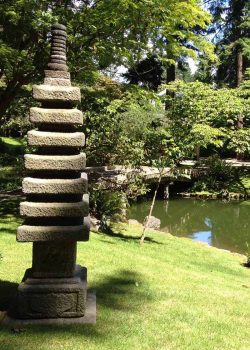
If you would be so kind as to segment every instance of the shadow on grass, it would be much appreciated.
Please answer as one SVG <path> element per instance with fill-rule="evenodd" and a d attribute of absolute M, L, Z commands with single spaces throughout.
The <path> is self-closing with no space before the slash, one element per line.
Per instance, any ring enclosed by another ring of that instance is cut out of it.
<path fill-rule="evenodd" d="M 0 280 L 0 311 L 7 311 L 10 307 L 16 295 L 18 284 L 13 282 L 6 281 Z"/>
<path fill-rule="evenodd" d="M 128 240 L 134 241 L 138 241 L 139 243 L 140 237 L 141 236 L 135 236 L 124 234 L 121 232 L 115 232 L 111 227 L 107 226 L 107 227 L 102 228 L 101 234 L 112 237 L 122 239 L 120 240 L 126 241 L 130 241 Z M 159 242 L 154 239 L 150 237 L 146 236 L 144 241 L 147 242 L 161 245 L 164 243 L 160 242 Z"/>
<path fill-rule="evenodd" d="M 6 234 L 6 233 L 14 235 L 16 235 L 17 231 L 17 228 L 14 229 L 10 228 L 1 228 L 0 226 L 0 234 L 2 233 Z"/>
<path fill-rule="evenodd" d="M 140 312 L 140 308 L 151 301 L 151 296 L 143 286 L 145 282 L 141 274 L 127 270 L 119 270 L 116 275 L 108 276 L 104 277 L 103 281 L 99 282 L 90 287 L 96 290 L 97 302 L 97 324 L 93 325 L 41 326 L 25 326 L 25 336 L 27 337 L 28 333 L 32 337 L 35 335 L 39 336 L 45 333 L 48 337 L 53 336 L 59 337 L 65 334 L 72 334 L 72 336 L 79 336 L 79 341 L 84 341 L 84 337 L 91 337 L 94 339 L 101 341 L 110 337 L 108 330 L 110 325 L 111 329 L 114 325 L 114 322 L 119 322 L 119 317 L 124 318 L 126 316 L 120 314 L 121 311 L 128 314 L 132 313 Z M 11 306 L 15 297 L 18 284 L 5 281 L 0 281 L 0 298 L 1 302 L 0 306 L 0 310 L 5 311 Z M 3 327 L 4 332 L 9 332 L 8 326 Z M 22 332 L 18 336 L 22 337 Z M 112 309 L 112 313 L 108 312 Z M 36 341 L 40 341 L 38 337 Z"/>
<path fill-rule="evenodd" d="M 106 277 L 105 281 L 98 283 L 92 287 L 96 290 L 97 298 L 97 303 L 107 308 L 115 310 L 134 311 L 140 308 L 142 301 L 148 300 L 149 302 L 151 298 L 147 292 L 146 294 L 145 288 L 140 287 L 144 284 L 144 281 L 142 275 L 136 272 L 127 270 L 120 270 L 117 275 Z"/>

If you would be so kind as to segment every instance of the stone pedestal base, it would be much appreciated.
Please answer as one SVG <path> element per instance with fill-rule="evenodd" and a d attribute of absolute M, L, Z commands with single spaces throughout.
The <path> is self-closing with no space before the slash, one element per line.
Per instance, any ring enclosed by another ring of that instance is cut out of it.
<path fill-rule="evenodd" d="M 87 290 L 87 297 L 85 306 L 86 306 L 85 314 L 83 317 L 69 318 L 59 318 L 37 319 L 17 319 L 8 315 L 7 313 L 0 313 L 0 325 L 5 327 L 18 328 L 22 328 L 26 326 L 39 325 L 41 326 L 60 325 L 96 324 L 96 296 L 95 291 L 91 290 Z"/>
<path fill-rule="evenodd" d="M 84 317 L 85 310 L 87 287 L 87 269 L 80 266 L 76 266 L 74 277 L 68 278 L 32 278 L 32 270 L 27 270 L 23 282 L 18 286 L 17 305 L 17 311 L 15 316 L 19 319 L 39 319 L 74 318 Z"/>

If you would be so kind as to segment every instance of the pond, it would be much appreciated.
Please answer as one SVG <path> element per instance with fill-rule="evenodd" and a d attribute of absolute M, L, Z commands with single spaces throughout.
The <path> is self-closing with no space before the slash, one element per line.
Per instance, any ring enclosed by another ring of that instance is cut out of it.
<path fill-rule="evenodd" d="M 163 231 L 179 237 L 186 237 L 203 242 L 215 247 L 232 251 L 244 254 L 248 252 L 247 243 L 250 250 L 250 201 L 233 201 L 229 202 L 216 200 L 175 199 L 174 199 L 167 201 L 157 200 L 154 208 L 153 215 L 161 220 L 161 231 Z M 147 201 L 132 205 L 129 210 L 129 218 L 137 220 L 143 224 L 144 218 L 148 215 L 151 202 Z"/>

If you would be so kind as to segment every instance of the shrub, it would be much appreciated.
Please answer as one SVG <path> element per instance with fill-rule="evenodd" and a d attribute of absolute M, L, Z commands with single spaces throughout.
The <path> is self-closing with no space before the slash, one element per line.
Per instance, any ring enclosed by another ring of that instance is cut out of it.
<path fill-rule="evenodd" d="M 218 155 L 216 155 L 208 158 L 202 165 L 207 167 L 207 172 L 205 176 L 193 184 L 192 190 L 193 192 L 202 191 L 213 191 L 217 192 L 228 191 L 229 188 L 237 184 L 240 189 L 244 191 L 244 186 L 241 181 L 241 176 L 244 172 L 242 170 L 231 165 L 226 163 L 225 161 L 220 159 Z"/>
<path fill-rule="evenodd" d="M 126 217 L 126 213 L 127 203 L 126 196 L 123 192 L 113 191 L 107 191 L 103 190 L 93 189 L 90 195 L 90 210 L 91 214 L 99 219 L 103 222 L 105 222 L 109 219 L 113 219 L 120 221 L 124 220 Z"/>

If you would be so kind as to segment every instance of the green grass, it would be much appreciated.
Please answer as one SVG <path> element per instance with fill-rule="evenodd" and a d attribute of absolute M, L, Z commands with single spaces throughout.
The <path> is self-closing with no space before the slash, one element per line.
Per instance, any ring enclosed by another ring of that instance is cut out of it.
<path fill-rule="evenodd" d="M 16 138 L 4 137 L 0 137 L 0 138 L 5 144 L 15 146 L 21 146 L 25 145 L 25 143 L 24 139 Z"/>
<path fill-rule="evenodd" d="M 138 226 L 119 225 L 114 231 L 107 235 L 92 233 L 89 243 L 78 243 L 78 263 L 88 267 L 88 286 L 97 290 L 97 325 L 61 327 L 26 327 L 25 332 L 15 333 L 6 328 L 0 330 L 0 350 L 28 349 L 45 350 L 56 349 L 84 350 L 101 349 L 122 350 L 140 349 L 213 350 L 218 349 L 233 350 L 250 350 L 250 270 L 242 266 L 243 258 L 182 238 L 178 238 L 165 234 L 154 232 L 149 233 L 149 239 L 141 248 L 137 238 L 141 230 Z M 16 243 L 15 238 L 16 229 L 21 220 L 16 216 L 17 202 L 0 202 L 0 230 L 1 234 L 0 245 L 0 252 L 3 258 L 0 264 L 0 310 L 6 309 L 11 296 L 22 279 L 25 269 L 31 266 L 31 244 Z"/>

